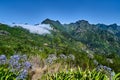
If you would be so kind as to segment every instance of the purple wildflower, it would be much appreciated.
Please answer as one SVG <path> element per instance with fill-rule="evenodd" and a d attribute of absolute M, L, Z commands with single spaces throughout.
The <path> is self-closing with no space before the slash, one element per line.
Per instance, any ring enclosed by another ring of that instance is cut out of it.
<path fill-rule="evenodd" d="M 31 67 L 31 63 L 27 61 L 24 63 L 24 67 L 27 69 L 30 69 Z"/>
<path fill-rule="evenodd" d="M 18 76 L 16 79 L 19 80 L 23 80 L 27 78 L 28 72 L 27 70 L 23 70 Z"/>
<path fill-rule="evenodd" d="M 6 56 L 5 55 L 1 55 L 0 58 L 0 64 L 5 64 L 7 59 L 6 60 Z"/>

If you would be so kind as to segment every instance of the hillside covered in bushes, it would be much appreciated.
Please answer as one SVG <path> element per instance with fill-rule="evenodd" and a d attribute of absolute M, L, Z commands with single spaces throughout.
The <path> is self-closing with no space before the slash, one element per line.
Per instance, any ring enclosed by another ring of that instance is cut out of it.
<path fill-rule="evenodd" d="M 120 73 L 120 41 L 120 27 L 116 24 L 107 25 L 103 24 L 90 24 L 88 21 L 84 20 L 80 20 L 73 23 L 67 24 L 62 24 L 58 21 L 50 20 L 51 19 L 47 19 L 40 23 L 42 24 L 37 24 L 32 27 L 40 27 L 40 25 L 49 25 L 50 27 L 51 28 L 45 27 L 44 29 L 48 32 L 40 34 L 39 32 L 31 32 L 31 28 L 30 30 L 28 24 L 23 25 L 25 26 L 14 24 L 14 26 L 0 23 L 0 66 L 1 64 L 0 71 L 1 71 L 0 75 L 2 75 L 6 74 L 6 70 L 12 75 L 7 75 L 5 77 L 0 76 L 0 80 L 5 80 L 7 76 L 13 76 L 13 77 L 6 79 L 9 80 L 15 78 L 19 76 L 24 72 L 27 71 L 27 73 L 25 79 L 32 80 L 42 79 L 44 80 L 48 79 L 49 80 L 74 80 L 78 79 L 87 80 L 85 79 L 92 80 L 104 80 L 102 79 L 108 80 L 112 78 L 114 80 L 118 79 L 119 80 L 120 78 L 119 71 Z M 15 74 L 12 73 L 11 68 L 8 68 L 9 66 L 16 69 L 19 67 L 19 71 L 14 71 L 17 73 Z M 17 61 L 16 64 L 10 63 L 11 60 L 16 61 Z M 26 70 L 22 70 L 23 67 Z M 17 65 L 20 64 L 19 66 Z M 112 77 L 111 76 L 112 73 Z"/>

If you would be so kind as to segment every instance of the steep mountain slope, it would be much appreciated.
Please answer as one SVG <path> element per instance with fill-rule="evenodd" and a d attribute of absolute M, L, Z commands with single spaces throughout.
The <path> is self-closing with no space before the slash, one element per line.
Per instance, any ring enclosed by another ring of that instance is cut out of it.
<path fill-rule="evenodd" d="M 11 27 L 7 25 L 3 24 L 1 24 L 0 27 L 0 54 L 4 54 L 2 53 L 9 55 L 20 52 L 20 53 L 33 54 L 39 54 L 43 53 L 47 54 L 56 53 L 63 53 L 68 54 L 64 52 L 68 52 L 66 50 L 67 48 L 69 53 L 71 51 L 81 51 L 81 48 L 85 46 L 80 42 L 76 42 L 73 40 L 69 40 L 66 36 L 68 35 L 64 36 L 63 33 L 64 35 L 63 31 L 61 34 L 61 31 L 57 32 L 53 30 L 50 30 L 51 34 L 45 34 L 39 35 L 41 34 L 30 33 L 30 31 L 19 26 Z M 82 46 L 77 46 L 79 44 Z"/>
<path fill-rule="evenodd" d="M 58 21 L 55 21 L 47 19 L 41 23 L 47 24 L 51 24 L 50 25 L 57 30 L 61 31 L 59 32 L 64 32 L 63 34 L 65 37 L 66 35 L 68 39 L 71 39 L 82 42 L 84 44 L 91 50 L 96 53 L 108 54 L 115 53 L 120 54 L 120 44 L 119 39 L 120 41 L 119 32 L 120 34 L 119 28 L 120 27 L 115 24 L 111 25 L 106 26 L 108 25 L 100 24 L 94 25 L 89 23 L 89 22 L 84 20 L 80 20 L 74 23 L 66 24 L 62 24 Z"/>

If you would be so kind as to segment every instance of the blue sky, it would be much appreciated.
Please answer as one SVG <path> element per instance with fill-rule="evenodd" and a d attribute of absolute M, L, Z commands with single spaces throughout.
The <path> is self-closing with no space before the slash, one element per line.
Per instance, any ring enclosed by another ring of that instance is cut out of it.
<path fill-rule="evenodd" d="M 77 21 L 82 19 L 87 20 L 91 23 L 101 23 L 110 24 L 115 23 L 120 24 L 120 0 L 0 0 L 0 22 L 7 23 L 13 23 L 11 22 L 20 23 L 25 23 L 34 24 L 39 23 L 43 20 L 47 18 L 49 18 L 54 20 L 58 20 L 63 23 L 68 23 Z"/>

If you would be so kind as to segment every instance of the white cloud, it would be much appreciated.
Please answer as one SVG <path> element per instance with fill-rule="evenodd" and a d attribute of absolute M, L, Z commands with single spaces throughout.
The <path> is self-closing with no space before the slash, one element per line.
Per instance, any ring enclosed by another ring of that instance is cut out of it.
<path fill-rule="evenodd" d="M 28 30 L 32 33 L 43 34 L 50 34 L 50 32 L 48 31 L 52 29 L 49 24 L 42 24 L 36 25 L 32 25 L 18 24 L 14 24 L 10 26 L 20 26 Z"/>

